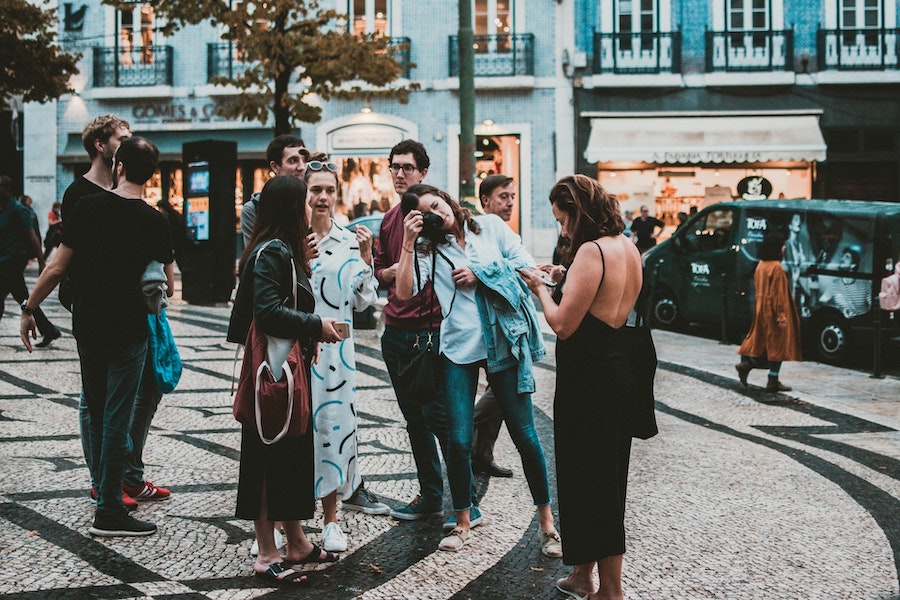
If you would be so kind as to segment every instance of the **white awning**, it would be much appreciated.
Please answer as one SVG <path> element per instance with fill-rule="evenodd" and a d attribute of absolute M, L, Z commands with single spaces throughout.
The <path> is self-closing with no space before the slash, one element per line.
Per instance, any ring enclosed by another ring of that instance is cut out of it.
<path fill-rule="evenodd" d="M 666 164 L 730 163 L 752 163 L 776 161 L 824 161 L 826 157 L 826 146 L 818 124 L 818 115 L 802 115 L 704 116 L 608 117 L 591 119 L 591 131 L 584 157 L 589 162 L 636 162 Z"/>

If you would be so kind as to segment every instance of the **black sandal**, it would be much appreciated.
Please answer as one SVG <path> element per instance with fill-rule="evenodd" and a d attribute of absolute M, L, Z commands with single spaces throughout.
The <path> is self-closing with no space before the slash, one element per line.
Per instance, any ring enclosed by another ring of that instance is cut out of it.
<path fill-rule="evenodd" d="M 288 575 L 280 576 L 287 571 L 292 570 L 290 566 L 284 562 L 271 564 L 265 572 L 258 572 L 254 571 L 254 577 L 262 579 L 270 583 L 296 585 L 305 583 L 309 580 L 306 575 L 298 571 L 294 571 Z"/>
<path fill-rule="evenodd" d="M 284 561 L 291 564 L 304 564 L 327 563 L 335 562 L 339 560 L 339 555 L 330 551 L 325 551 L 325 556 L 321 558 L 322 550 L 318 545 L 313 544 L 311 551 L 302 559 L 298 561 Z"/>

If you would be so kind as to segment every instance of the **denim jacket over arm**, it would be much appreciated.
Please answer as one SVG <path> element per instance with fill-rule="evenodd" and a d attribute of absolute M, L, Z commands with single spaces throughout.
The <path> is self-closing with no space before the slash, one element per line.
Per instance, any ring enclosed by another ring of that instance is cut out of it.
<path fill-rule="evenodd" d="M 533 375 L 533 362 L 543 359 L 546 353 L 535 307 L 532 300 L 530 291 L 515 269 L 526 265 L 513 265 L 507 262 L 494 261 L 486 264 L 472 264 L 470 267 L 480 283 L 476 292 L 476 300 L 484 329 L 484 337 L 487 348 L 487 370 L 492 373 L 507 369 L 514 365 L 518 367 L 518 393 L 532 393 L 536 390 Z"/>

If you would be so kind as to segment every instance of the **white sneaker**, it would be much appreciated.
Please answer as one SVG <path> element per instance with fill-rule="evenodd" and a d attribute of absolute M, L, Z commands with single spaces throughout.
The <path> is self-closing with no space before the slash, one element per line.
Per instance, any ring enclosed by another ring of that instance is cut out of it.
<path fill-rule="evenodd" d="M 322 540 L 324 550 L 332 552 L 343 552 L 347 550 L 348 546 L 346 537 L 338 524 L 334 522 L 326 524 L 322 532 Z"/>
<path fill-rule="evenodd" d="M 280 549 L 284 547 L 285 541 L 283 536 L 278 529 L 274 529 L 274 539 L 276 548 Z M 254 557 L 258 555 L 258 542 L 255 538 L 250 550 L 250 555 Z"/>

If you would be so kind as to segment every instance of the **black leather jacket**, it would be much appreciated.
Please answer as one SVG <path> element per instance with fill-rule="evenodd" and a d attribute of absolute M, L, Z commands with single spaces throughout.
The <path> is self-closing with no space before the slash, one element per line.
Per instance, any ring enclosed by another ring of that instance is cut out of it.
<path fill-rule="evenodd" d="M 315 307 L 315 301 L 309 280 L 303 271 L 297 267 L 297 310 L 293 310 L 291 263 L 293 253 L 289 246 L 279 240 L 275 240 L 264 249 L 256 260 L 259 245 L 245 264 L 234 303 L 227 336 L 228 341 L 241 344 L 245 343 L 251 320 L 256 319 L 257 326 L 266 334 L 283 338 L 299 338 L 305 355 L 313 343 L 321 338 L 322 326 L 320 317 L 312 312 Z"/>

